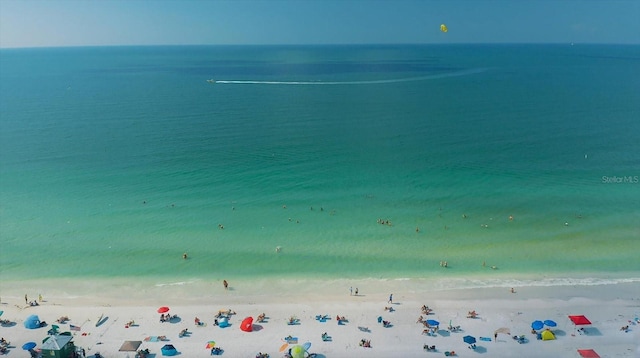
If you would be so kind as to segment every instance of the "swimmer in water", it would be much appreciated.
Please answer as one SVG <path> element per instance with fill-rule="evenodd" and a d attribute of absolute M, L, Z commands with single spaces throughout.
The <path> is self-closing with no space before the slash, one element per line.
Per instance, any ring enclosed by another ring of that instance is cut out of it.
<path fill-rule="evenodd" d="M 188 257 L 186 252 L 184 253 L 183 253 L 182 257 L 184 258 L 182 259 L 187 259 Z"/>

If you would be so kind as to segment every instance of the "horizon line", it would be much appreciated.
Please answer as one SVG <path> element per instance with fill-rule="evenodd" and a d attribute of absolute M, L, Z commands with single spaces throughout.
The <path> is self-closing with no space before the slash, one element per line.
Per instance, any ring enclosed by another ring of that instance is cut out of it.
<path fill-rule="evenodd" d="M 276 43 L 270 44 L 111 44 L 93 45 L 89 44 L 75 45 L 65 45 L 53 46 L 49 45 L 33 46 L 14 46 L 4 47 L 0 45 L 0 50 L 23 49 L 43 49 L 66 48 L 105 48 L 128 47 L 336 47 L 359 46 L 417 46 L 470 45 L 586 45 L 639 46 L 640 43 L 613 43 L 591 42 L 572 42 L 559 41 L 555 42 L 453 42 L 443 43 L 439 42 L 411 43 L 330 43 L 304 44 L 302 43 L 280 44 Z"/>

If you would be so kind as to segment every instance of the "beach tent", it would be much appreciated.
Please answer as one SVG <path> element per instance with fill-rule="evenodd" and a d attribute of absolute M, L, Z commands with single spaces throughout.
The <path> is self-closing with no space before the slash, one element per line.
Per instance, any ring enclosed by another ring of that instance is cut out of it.
<path fill-rule="evenodd" d="M 166 344 L 168 345 L 164 345 L 161 349 L 161 352 L 163 356 L 174 356 L 178 354 L 178 352 L 176 348 L 172 345 L 170 344 Z"/>
<path fill-rule="evenodd" d="M 549 330 L 545 330 L 540 333 L 542 340 L 554 340 L 556 339 L 554 333 Z"/>
<path fill-rule="evenodd" d="M 218 325 L 220 328 L 224 328 L 230 326 L 230 324 L 228 320 L 228 318 L 224 317 L 220 318 L 219 321 Z"/>
<path fill-rule="evenodd" d="M 66 358 L 72 356 L 75 352 L 75 346 L 72 341 L 73 337 L 70 335 L 51 335 L 45 339 L 41 347 L 41 357 L 62 358 Z"/>
<path fill-rule="evenodd" d="M 119 351 L 133 351 L 133 352 L 137 351 L 137 350 L 142 343 L 142 341 L 124 341 L 124 342 L 120 348 Z"/>
<path fill-rule="evenodd" d="M 253 322 L 253 318 L 251 317 L 247 317 L 241 322 L 240 329 L 243 331 L 247 332 L 251 332 L 252 330 Z"/>
<path fill-rule="evenodd" d="M 500 333 L 506 334 L 510 336 L 511 335 L 510 330 L 509 328 L 505 327 L 500 327 L 502 328 L 498 328 L 494 333 L 496 336 L 499 332 Z"/>
<path fill-rule="evenodd" d="M 600 358 L 600 356 L 592 349 L 579 349 L 577 350 L 581 357 L 586 358 Z"/>
<path fill-rule="evenodd" d="M 38 316 L 36 315 L 30 315 L 25 319 L 24 324 L 25 328 L 29 329 L 33 329 L 40 328 L 40 321 Z"/>

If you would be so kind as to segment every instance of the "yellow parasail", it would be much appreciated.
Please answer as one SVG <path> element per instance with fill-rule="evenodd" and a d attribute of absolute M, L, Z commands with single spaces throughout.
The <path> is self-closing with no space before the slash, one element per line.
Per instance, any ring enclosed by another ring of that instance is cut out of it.
<path fill-rule="evenodd" d="M 440 29 L 441 31 L 446 33 L 447 32 L 448 32 L 447 26 L 445 24 L 441 24 L 440 27 Z"/>

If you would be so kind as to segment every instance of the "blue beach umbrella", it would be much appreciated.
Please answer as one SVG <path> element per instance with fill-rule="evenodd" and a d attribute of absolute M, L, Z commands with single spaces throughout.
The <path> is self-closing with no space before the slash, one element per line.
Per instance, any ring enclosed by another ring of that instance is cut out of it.
<path fill-rule="evenodd" d="M 535 330 L 539 330 L 543 328 L 545 323 L 539 320 L 535 320 L 537 321 L 532 322 L 531 327 Z"/>
<path fill-rule="evenodd" d="M 429 326 L 439 326 L 439 322 L 435 320 L 431 320 L 431 319 L 426 321 Z"/>
<path fill-rule="evenodd" d="M 468 335 L 463 337 L 463 341 L 468 344 L 472 344 L 476 343 L 476 338 L 472 336 Z"/>
<path fill-rule="evenodd" d="M 545 325 L 549 327 L 556 327 L 557 325 L 557 323 L 555 321 L 551 320 L 545 320 L 544 322 L 544 326 Z"/>
<path fill-rule="evenodd" d="M 27 351 L 31 350 L 35 348 L 37 344 L 34 342 L 28 342 L 22 345 L 22 349 Z"/>

